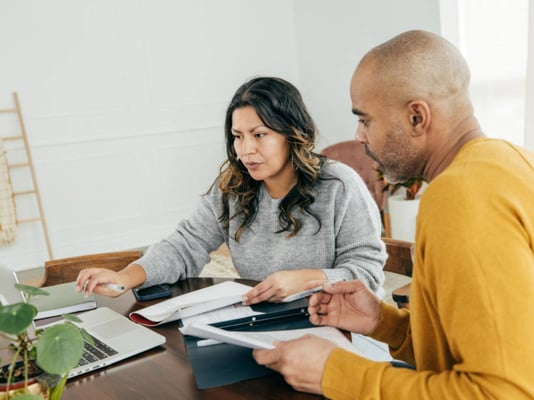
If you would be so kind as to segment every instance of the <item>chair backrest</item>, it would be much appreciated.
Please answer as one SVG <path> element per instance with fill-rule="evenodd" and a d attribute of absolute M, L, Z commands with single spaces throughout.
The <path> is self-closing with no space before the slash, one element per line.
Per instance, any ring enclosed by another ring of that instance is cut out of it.
<path fill-rule="evenodd" d="M 385 185 L 384 181 L 378 179 L 377 172 L 374 166 L 374 162 L 365 152 L 365 146 L 356 140 L 348 140 L 333 144 L 323 149 L 321 154 L 331 159 L 342 162 L 351 167 L 362 177 L 378 206 L 379 210 L 383 210 L 385 202 L 386 196 L 383 190 Z"/>
<path fill-rule="evenodd" d="M 112 269 L 110 270 L 119 271 L 142 256 L 142 251 L 134 250 L 127 251 L 104 253 L 85 255 L 68 258 L 52 260 L 45 262 L 45 277 L 41 286 L 50 286 L 75 281 L 79 273 L 82 269 L 94 267 Z"/>
<path fill-rule="evenodd" d="M 391 272 L 409 277 L 412 277 L 413 267 L 413 263 L 411 253 L 412 242 L 410 242 L 383 237 L 382 239 L 385 243 L 388 256 L 387 260 L 384 266 L 384 271 Z M 409 303 L 410 281 L 399 287 L 394 288 L 391 294 L 393 299 L 399 308 L 405 308 L 409 309 Z"/>
<path fill-rule="evenodd" d="M 387 260 L 384 266 L 384 270 L 397 273 L 411 277 L 413 269 L 413 264 L 411 254 L 411 247 L 414 243 L 405 241 L 383 237 L 382 238 L 383 242 L 385 243 L 388 256 Z"/>

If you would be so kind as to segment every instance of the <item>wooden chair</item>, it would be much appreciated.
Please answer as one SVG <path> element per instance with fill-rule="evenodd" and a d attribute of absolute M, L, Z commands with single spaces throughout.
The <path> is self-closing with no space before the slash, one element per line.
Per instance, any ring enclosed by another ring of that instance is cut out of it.
<path fill-rule="evenodd" d="M 45 262 L 45 273 L 44 278 L 40 286 L 49 286 L 75 281 L 79 273 L 82 269 L 94 267 L 105 268 L 117 271 L 121 270 L 132 262 L 138 259 L 143 255 L 142 251 L 134 250 L 127 251 L 104 253 L 85 255 L 75 257 L 52 260 Z"/>
<path fill-rule="evenodd" d="M 382 239 L 386 246 L 386 250 L 388 254 L 388 258 L 384 267 L 384 271 L 411 277 L 413 269 L 413 263 L 411 253 L 411 248 L 413 243 L 405 241 L 382 237 Z M 410 284 L 409 282 L 397 288 L 392 291 L 392 297 L 399 308 L 409 308 L 409 290 Z"/>

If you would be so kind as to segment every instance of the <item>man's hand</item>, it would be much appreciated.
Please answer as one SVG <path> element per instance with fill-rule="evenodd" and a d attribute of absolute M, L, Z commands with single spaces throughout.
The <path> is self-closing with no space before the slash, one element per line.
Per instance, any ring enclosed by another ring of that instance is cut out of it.
<path fill-rule="evenodd" d="M 332 326 L 352 332 L 368 335 L 374 331 L 380 319 L 380 301 L 359 279 L 346 282 L 341 282 L 331 285 L 325 284 L 323 292 L 314 294 L 309 301 L 308 311 L 310 315 L 310 322 L 316 325 L 325 325 Z"/>
<path fill-rule="evenodd" d="M 279 372 L 283 375 L 287 383 L 297 390 L 317 394 L 322 394 L 322 389 L 321 384 L 324 367 L 330 354 L 337 346 L 331 341 L 312 335 L 306 335 L 298 339 L 276 343 L 275 349 L 269 350 L 253 350 L 253 356 L 257 363 Z"/>

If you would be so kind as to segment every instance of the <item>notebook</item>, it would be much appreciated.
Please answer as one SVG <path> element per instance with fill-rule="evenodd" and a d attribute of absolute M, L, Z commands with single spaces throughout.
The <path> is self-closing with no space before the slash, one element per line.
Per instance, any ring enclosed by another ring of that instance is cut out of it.
<path fill-rule="evenodd" d="M 120 314 L 106 307 L 101 307 L 93 310 L 76 314 L 83 322 L 76 324 L 85 329 L 94 339 L 94 349 L 87 343 L 82 359 L 77 367 L 71 370 L 69 378 L 102 368 L 158 346 L 163 345 L 166 341 L 165 337 L 143 326 L 134 323 Z M 22 294 L 14 286 L 17 281 L 15 273 L 5 266 L 0 264 L 0 300 L 3 305 L 23 301 Z"/>
<path fill-rule="evenodd" d="M 64 283 L 44 288 L 50 295 L 39 295 L 31 297 L 31 303 L 37 308 L 38 312 L 34 319 L 47 319 L 51 317 L 58 316 L 65 314 L 91 310 L 97 307 L 95 295 L 93 294 L 86 298 L 83 293 L 76 292 L 76 282 Z"/>

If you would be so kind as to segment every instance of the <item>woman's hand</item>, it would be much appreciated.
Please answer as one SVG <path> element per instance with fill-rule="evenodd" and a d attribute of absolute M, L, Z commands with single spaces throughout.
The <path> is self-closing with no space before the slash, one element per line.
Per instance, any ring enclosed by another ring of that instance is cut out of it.
<path fill-rule="evenodd" d="M 263 281 L 257 285 L 243 296 L 243 303 L 249 305 L 258 303 L 263 301 L 278 302 L 289 295 L 301 291 L 306 287 L 306 283 L 311 280 L 320 280 L 325 281 L 326 277 L 323 271 L 318 269 L 304 269 L 302 270 L 289 271 L 291 270 L 278 271 L 270 275 Z"/>
<path fill-rule="evenodd" d="M 346 282 L 341 282 L 331 285 L 325 284 L 323 292 L 314 294 L 310 297 L 308 309 L 310 316 L 310 322 L 316 325 L 325 325 L 337 327 L 349 331 L 369 335 L 374 331 L 380 320 L 380 300 L 359 279 Z"/>
<path fill-rule="evenodd" d="M 76 282 L 76 291 L 83 292 L 86 297 L 93 293 L 113 297 L 117 297 L 125 291 L 141 284 L 145 281 L 146 275 L 143 268 L 137 264 L 131 264 L 119 272 L 103 268 L 88 268 L 79 272 Z M 119 286 L 123 289 L 116 290 Z M 107 284 L 111 284 L 108 288 Z"/>

